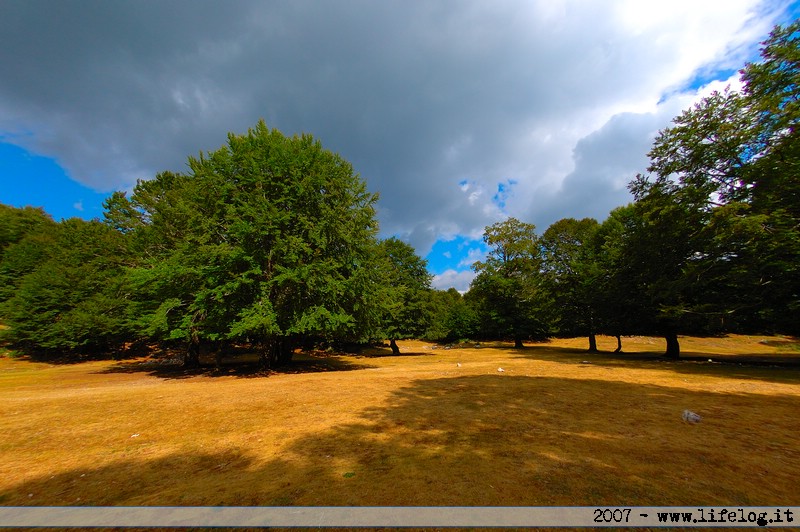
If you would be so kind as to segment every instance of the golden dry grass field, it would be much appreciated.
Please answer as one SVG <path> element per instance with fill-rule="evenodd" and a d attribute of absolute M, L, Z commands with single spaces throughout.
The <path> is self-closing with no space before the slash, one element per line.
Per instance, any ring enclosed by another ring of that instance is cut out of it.
<path fill-rule="evenodd" d="M 659 359 L 663 339 L 624 338 L 625 354 L 586 354 L 586 339 L 556 340 L 515 350 L 505 343 L 446 349 L 415 341 L 399 342 L 404 354 L 394 358 L 379 350 L 359 355 L 299 354 L 287 371 L 261 374 L 228 365 L 219 372 L 190 373 L 145 359 L 56 364 L 0 357 L 0 505 L 738 505 L 795 505 L 800 503 L 800 356 L 788 339 L 738 336 L 723 338 L 681 338 L 685 362 Z M 701 414 L 703 422 L 688 425 L 680 417 L 685 408 Z M 616 347 L 614 338 L 599 338 L 599 348 L 609 351 Z"/>

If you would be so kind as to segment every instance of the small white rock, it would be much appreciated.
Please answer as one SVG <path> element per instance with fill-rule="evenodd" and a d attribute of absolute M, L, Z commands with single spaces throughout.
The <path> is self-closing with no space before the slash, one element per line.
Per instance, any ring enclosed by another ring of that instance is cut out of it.
<path fill-rule="evenodd" d="M 461 367 L 462 366 L 461 363 L 457 363 L 457 367 Z"/>
<path fill-rule="evenodd" d="M 499 369 L 498 367 L 498 372 L 503 372 L 505 371 L 501 366 Z"/>
<path fill-rule="evenodd" d="M 140 436 L 140 434 L 139 433 L 135 433 L 130 436 L 132 438 L 136 438 Z"/>
<path fill-rule="evenodd" d="M 686 422 L 691 423 L 699 423 L 701 420 L 701 416 L 689 410 L 684 410 L 682 415 L 682 419 Z"/>

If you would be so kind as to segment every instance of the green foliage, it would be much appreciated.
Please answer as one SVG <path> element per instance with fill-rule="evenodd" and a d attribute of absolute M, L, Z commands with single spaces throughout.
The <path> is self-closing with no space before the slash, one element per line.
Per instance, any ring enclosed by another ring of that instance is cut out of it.
<path fill-rule="evenodd" d="M 600 320 L 599 330 L 614 335 L 644 333 L 645 327 L 640 318 L 646 305 L 638 291 L 638 285 L 635 277 L 630 275 L 630 271 L 637 269 L 632 261 L 628 260 L 626 248 L 629 237 L 637 228 L 637 215 L 634 205 L 630 204 L 611 211 L 608 217 L 596 230 L 591 239 L 591 245 L 595 259 L 597 274 L 593 299 L 596 305 Z"/>
<path fill-rule="evenodd" d="M 680 314 L 694 316 L 693 324 L 704 323 L 707 328 L 764 330 L 773 327 L 780 332 L 800 331 L 792 316 L 800 307 L 800 182 L 797 177 L 800 166 L 800 140 L 798 136 L 800 81 L 800 49 L 800 20 L 784 28 L 775 28 L 762 51 L 763 62 L 747 65 L 742 72 L 743 92 L 715 93 L 675 119 L 674 125 L 659 135 L 650 154 L 654 178 L 640 176 L 631 186 L 649 229 L 656 225 L 675 225 L 655 238 L 666 237 L 673 248 L 665 257 L 663 248 L 658 259 L 671 261 L 667 268 L 661 263 L 644 263 L 655 298 L 652 302 L 662 316 L 671 315 L 677 322 Z"/>
<path fill-rule="evenodd" d="M 29 207 L 17 208 L 0 204 L 0 303 L 10 298 L 13 294 L 22 278 L 34 270 L 45 259 L 51 248 L 55 225 L 52 218 L 41 209 Z"/>
<path fill-rule="evenodd" d="M 0 206 L 0 318 L 7 327 L 2 336 L 15 344 L 48 349 L 99 348 L 134 337 L 185 342 L 196 357 L 202 342 L 245 341 L 264 345 L 269 357 L 288 352 L 292 341 L 301 337 L 362 342 L 379 337 L 448 340 L 479 336 L 524 340 L 553 334 L 664 334 L 677 354 L 677 333 L 767 331 L 799 334 L 800 290 L 800 27 L 799 21 L 773 31 L 762 50 L 762 60 L 742 70 L 743 90 L 714 93 L 680 115 L 654 141 L 648 171 L 629 184 L 636 203 L 613 210 L 602 225 L 593 220 L 559 219 L 539 238 L 534 226 L 512 218 L 485 228 L 484 239 L 490 250 L 486 260 L 473 265 L 477 274 L 468 293 L 433 291 L 425 262 L 406 244 L 393 238 L 378 242 L 374 205 L 377 199 L 345 160 L 308 135 L 288 137 L 260 122 L 244 135 L 229 134 L 225 147 L 189 158 L 187 173 L 163 172 L 137 184 L 131 196 L 117 191 L 105 203 L 104 222 L 54 221 L 40 209 Z"/>
<path fill-rule="evenodd" d="M 543 234 L 540 240 L 543 256 L 542 269 L 546 288 L 551 293 L 554 306 L 553 312 L 559 334 L 577 335 L 581 334 L 589 336 L 591 345 L 594 345 L 594 335 L 599 326 L 597 313 L 597 281 L 599 274 L 594 251 L 590 243 L 599 224 L 596 220 L 588 218 L 580 220 L 566 218 L 553 223 Z"/>
<path fill-rule="evenodd" d="M 54 225 L 52 218 L 41 209 L 32 207 L 16 208 L 8 205 L 0 204 L 0 261 L 2 261 L 4 254 L 8 248 L 22 240 L 25 236 L 37 232 L 44 227 Z"/>
<path fill-rule="evenodd" d="M 431 319 L 430 324 L 423 336 L 426 340 L 440 342 L 450 342 L 462 339 L 474 338 L 479 332 L 479 316 L 476 308 L 471 300 L 462 296 L 455 288 L 451 288 L 446 291 L 434 290 L 430 293 L 430 303 Z"/>
<path fill-rule="evenodd" d="M 56 225 L 44 224 L 39 234 L 30 234 L 8 251 L 3 263 L 14 258 L 35 255 L 38 263 L 19 279 L 11 296 L 0 307 L 0 313 L 9 328 L 4 331 L 4 338 L 14 344 L 49 349 L 99 348 L 117 343 L 126 336 L 125 298 L 121 279 L 124 265 L 129 255 L 123 235 L 96 221 L 88 222 L 75 218 Z"/>
<path fill-rule="evenodd" d="M 693 245 L 695 241 L 694 234 L 700 225 L 693 215 L 697 211 L 691 211 L 671 196 L 654 190 L 649 195 L 635 203 L 629 212 L 624 213 L 627 217 L 618 241 L 611 244 L 618 248 L 613 252 L 619 261 L 615 266 L 613 284 L 617 286 L 624 285 L 627 292 L 625 299 L 628 303 L 627 316 L 622 316 L 621 322 L 637 330 L 627 332 L 642 332 L 648 334 L 672 334 L 678 332 L 705 332 L 704 326 L 707 319 L 700 314 L 699 303 L 704 295 L 703 287 L 697 279 L 688 274 L 689 269 L 698 256 Z"/>
<path fill-rule="evenodd" d="M 376 229 L 373 204 L 377 197 L 369 192 L 348 163 L 307 135 L 288 138 L 260 123 L 245 135 L 229 135 L 227 146 L 189 160 L 189 174 L 161 173 L 154 180 L 138 182 L 131 199 L 117 193 L 107 204 L 106 223 L 130 234 L 145 260 L 129 274 L 137 295 L 134 302 L 140 332 L 164 339 L 182 339 L 191 343 L 221 340 L 248 340 L 268 343 L 299 335 L 326 337 L 361 337 L 370 313 L 373 257 Z"/>
<path fill-rule="evenodd" d="M 748 64 L 742 72 L 742 80 L 745 84 L 744 93 L 751 107 L 751 111 L 756 117 L 756 122 L 761 134 L 760 140 L 764 149 L 771 153 L 780 152 L 795 143 L 794 136 L 797 132 L 798 118 L 800 114 L 800 19 L 786 26 L 774 28 L 761 51 L 762 62 Z"/>
<path fill-rule="evenodd" d="M 141 212 L 136 210 L 135 206 L 129 201 L 126 192 L 116 191 L 103 203 L 104 211 L 104 220 L 106 224 L 124 234 L 130 233 L 136 229 L 140 229 L 144 223 L 143 217 Z"/>
<path fill-rule="evenodd" d="M 490 250 L 486 260 L 473 265 L 477 275 L 470 287 L 480 310 L 482 331 L 486 334 L 497 337 L 512 337 L 519 348 L 524 339 L 545 337 L 550 330 L 549 299 L 541 272 L 542 262 L 540 242 L 533 225 L 521 222 L 513 217 L 485 228 L 484 239 Z"/>
<path fill-rule="evenodd" d="M 418 256 L 412 247 L 396 238 L 390 238 L 380 242 L 378 253 L 379 260 L 378 269 L 382 292 L 379 296 L 384 311 L 383 324 L 383 331 L 390 340 L 402 339 L 422 336 L 428 328 L 431 320 L 431 307 L 430 284 L 431 276 L 427 270 L 427 262 Z"/>

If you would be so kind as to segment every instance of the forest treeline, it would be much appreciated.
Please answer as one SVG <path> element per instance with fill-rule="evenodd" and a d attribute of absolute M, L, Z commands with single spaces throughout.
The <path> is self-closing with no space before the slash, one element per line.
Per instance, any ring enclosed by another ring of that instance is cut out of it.
<path fill-rule="evenodd" d="M 485 228 L 488 257 L 474 265 L 476 276 L 467 293 L 433 290 L 426 264 L 409 245 L 395 238 L 379 239 L 373 195 L 349 163 L 308 135 L 288 137 L 260 122 L 244 135 L 229 134 L 225 147 L 189 159 L 186 173 L 161 172 L 154 179 L 139 181 L 130 195 L 117 191 L 105 203 L 103 220 L 54 220 L 40 208 L 0 206 L 0 318 L 2 339 L 15 349 L 60 354 L 68 350 L 110 352 L 135 342 L 182 346 L 187 366 L 199 364 L 200 354 L 244 343 L 258 350 L 265 366 L 287 361 L 298 345 L 360 343 L 388 338 L 397 353 L 396 339 L 415 337 L 441 342 L 480 338 L 513 339 L 515 343 L 557 335 L 585 335 L 594 350 L 596 333 L 659 335 L 667 339 L 667 356 L 679 357 L 678 335 L 753 332 L 799 334 L 800 294 L 800 145 L 797 128 L 800 111 L 800 22 L 775 28 L 761 50 L 761 61 L 746 65 L 741 72 L 743 88 L 714 93 L 681 114 L 654 141 L 648 170 L 629 183 L 635 202 L 613 210 L 604 221 L 564 218 L 539 234 L 534 225 L 512 218 Z"/>

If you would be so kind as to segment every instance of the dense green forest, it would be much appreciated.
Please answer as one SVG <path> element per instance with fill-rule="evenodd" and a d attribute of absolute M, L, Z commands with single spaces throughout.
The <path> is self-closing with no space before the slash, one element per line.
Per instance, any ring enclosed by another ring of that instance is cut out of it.
<path fill-rule="evenodd" d="M 17 350 L 56 354 L 71 351 L 110 353 L 135 343 L 180 346 L 188 366 L 199 364 L 200 355 L 244 343 L 258 350 L 265 366 L 287 362 L 296 346 L 362 343 L 388 338 L 395 353 L 397 339 L 414 337 L 437 341 L 484 338 L 524 341 L 558 335 L 585 335 L 594 351 L 596 334 L 647 334 L 667 338 L 667 356 L 679 357 L 678 335 L 759 332 L 798 334 L 800 330 L 800 96 L 800 23 L 776 28 L 762 49 L 761 62 L 746 65 L 742 71 L 743 89 L 712 94 L 674 119 L 673 125 L 659 133 L 650 152 L 650 167 L 628 185 L 636 201 L 613 210 L 604 221 L 564 218 L 538 234 L 535 226 L 512 218 L 485 228 L 484 240 L 490 250 L 486 259 L 473 265 L 477 276 L 466 294 L 431 289 L 426 264 L 409 245 L 395 238 L 379 239 L 374 205 L 377 200 L 349 163 L 308 135 L 287 137 L 261 122 L 244 135 L 229 134 L 227 146 L 190 160 L 187 173 L 164 172 L 138 183 L 130 196 L 117 191 L 105 203 L 104 220 L 69 219 L 57 223 L 41 209 L 0 206 L 0 317 L 3 341 Z"/>

